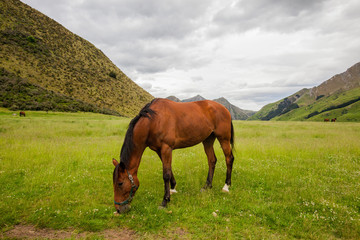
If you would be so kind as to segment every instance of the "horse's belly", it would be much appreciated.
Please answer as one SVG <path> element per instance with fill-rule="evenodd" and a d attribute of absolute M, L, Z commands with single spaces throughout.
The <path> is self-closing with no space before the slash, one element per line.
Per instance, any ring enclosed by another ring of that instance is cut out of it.
<path fill-rule="evenodd" d="M 175 148 L 184 148 L 188 147 L 193 146 L 202 142 L 212 133 L 212 129 L 208 128 L 189 128 L 182 131 L 181 131 L 176 134 L 175 143 L 174 149 Z"/>
<path fill-rule="evenodd" d="M 178 139 L 176 143 L 175 144 L 174 149 L 185 148 L 193 146 L 203 141 L 189 141 L 186 139 Z"/>

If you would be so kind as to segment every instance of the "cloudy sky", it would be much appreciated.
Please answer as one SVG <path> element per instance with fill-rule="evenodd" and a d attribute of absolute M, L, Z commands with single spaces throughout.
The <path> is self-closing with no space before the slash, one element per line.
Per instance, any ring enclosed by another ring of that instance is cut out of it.
<path fill-rule="evenodd" d="M 165 97 L 174 95 L 182 99 L 191 97 L 199 94 L 208 99 L 224 97 L 237 106 L 244 109 L 259 110 L 262 106 L 285 97 L 305 87 L 313 87 L 360 61 L 360 1 L 355 0 L 168 0 L 22 0 L 22 1 L 52 18 L 76 34 L 86 39 L 102 50 L 120 69 L 139 85 L 156 97 Z"/>

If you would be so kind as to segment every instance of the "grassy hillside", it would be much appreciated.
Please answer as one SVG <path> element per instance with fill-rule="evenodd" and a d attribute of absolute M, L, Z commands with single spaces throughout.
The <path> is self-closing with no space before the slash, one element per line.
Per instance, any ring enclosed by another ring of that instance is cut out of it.
<path fill-rule="evenodd" d="M 358 105 L 360 98 L 360 63 L 358 63 L 349 68 L 345 73 L 338 74 L 316 87 L 309 89 L 303 89 L 296 93 L 288 97 L 265 106 L 248 120 L 302 120 L 321 121 L 325 118 L 336 118 L 340 121 L 360 121 L 360 115 Z"/>
<path fill-rule="evenodd" d="M 87 41 L 69 31 L 55 21 L 17 0 L 0 1 L 0 48 L 0 67 L 24 81 L 52 92 L 85 102 L 96 106 L 114 111 L 126 116 L 131 116 L 137 113 L 142 106 L 153 98 L 152 96 L 133 82 L 119 69 L 98 49 Z"/>
<path fill-rule="evenodd" d="M 302 106 L 304 106 L 304 99 L 306 98 L 305 95 L 309 95 L 309 89 L 303 89 L 290 96 L 276 102 L 265 105 L 262 109 L 254 114 L 249 120 L 269 120 L 277 116 L 284 114 Z"/>
<path fill-rule="evenodd" d="M 114 115 L 120 115 L 117 111 L 99 107 L 95 105 L 71 98 L 67 96 L 53 92 L 53 91 L 45 89 L 41 87 L 30 83 L 11 73 L 7 72 L 4 68 L 0 68 L 0 106 L 13 110 L 32 110 L 55 111 L 76 112 L 78 111 L 100 113 Z"/>
<path fill-rule="evenodd" d="M 13 116 L 11 111 L 0 111 L 0 180 L 1 184 L 0 199 L 0 239 L 9 229 L 23 224 L 44 228 L 72 230 L 72 240 L 81 231 L 91 231 L 95 235 L 106 229 L 129 229 L 135 232 L 130 236 L 136 239 L 331 239 L 360 239 L 360 187 L 359 183 L 360 123 L 284 122 L 234 121 L 236 150 L 230 194 L 220 192 L 225 180 L 226 166 L 221 148 L 217 141 L 214 146 L 218 160 L 215 170 L 213 188 L 203 192 L 199 192 L 206 180 L 208 165 L 202 144 L 173 152 L 173 170 L 177 183 L 177 194 L 173 194 L 167 209 L 159 209 L 163 194 L 162 164 L 157 154 L 150 150 L 145 151 L 138 173 L 140 187 L 133 199 L 131 212 L 117 217 L 114 214 L 112 179 L 113 166 L 111 162 L 112 157 L 118 157 L 129 119 L 89 113 L 28 112 L 27 117 Z M 104 239 L 99 236 L 90 239 Z"/>
<path fill-rule="evenodd" d="M 267 120 L 272 119 L 268 117 L 271 116 L 272 112 L 276 111 L 277 107 L 279 104 L 281 100 L 280 101 L 273 103 L 268 104 L 263 107 L 257 112 L 254 115 L 247 119 L 248 120 Z"/>
<path fill-rule="evenodd" d="M 301 120 L 322 121 L 326 118 L 330 119 L 333 118 L 337 118 L 338 121 L 360 121 L 360 88 L 356 88 L 345 92 L 334 94 L 330 96 L 321 98 L 312 104 L 299 108 L 287 113 L 274 118 L 274 120 Z"/>

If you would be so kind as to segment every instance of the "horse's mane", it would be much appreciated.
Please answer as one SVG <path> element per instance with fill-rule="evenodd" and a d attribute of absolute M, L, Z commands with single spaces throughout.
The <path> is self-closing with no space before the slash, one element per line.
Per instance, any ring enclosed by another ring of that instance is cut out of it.
<path fill-rule="evenodd" d="M 136 124 L 139 120 L 142 117 L 146 117 L 151 119 L 155 114 L 156 116 L 156 112 L 151 109 L 150 108 L 153 102 L 154 102 L 158 99 L 153 99 L 150 103 L 146 104 L 140 111 L 138 115 L 131 120 L 129 124 L 128 129 L 125 136 L 124 142 L 121 149 L 120 156 L 120 162 L 124 163 L 124 164 L 127 169 L 130 159 L 130 157 L 134 147 L 133 138 L 133 131 Z"/>

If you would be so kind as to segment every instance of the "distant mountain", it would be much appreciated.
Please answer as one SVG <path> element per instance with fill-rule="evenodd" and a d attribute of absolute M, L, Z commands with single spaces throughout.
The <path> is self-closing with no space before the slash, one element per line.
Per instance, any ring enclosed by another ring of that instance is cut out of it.
<path fill-rule="evenodd" d="M 198 101 L 205 100 L 205 98 L 199 95 L 197 95 L 191 98 L 182 100 L 182 102 L 189 102 Z"/>
<path fill-rule="evenodd" d="M 171 96 L 167 97 L 167 99 L 177 102 L 181 102 L 182 101 L 178 98 L 174 96 Z"/>
<path fill-rule="evenodd" d="M 329 96 L 338 93 L 347 91 L 356 88 L 360 87 L 360 62 L 347 69 L 344 73 L 338 74 L 329 79 L 318 86 L 311 89 L 310 90 L 310 96 L 314 98 L 318 98 L 324 96 Z"/>
<path fill-rule="evenodd" d="M 319 85 L 310 89 L 303 89 L 283 99 L 265 106 L 258 112 L 249 119 L 251 120 L 301 120 L 323 121 L 324 118 L 336 118 L 340 121 L 360 121 L 360 63 L 357 63 L 343 73 L 336 75 Z"/>
<path fill-rule="evenodd" d="M 118 115 L 131 116 L 136 115 L 142 106 L 154 98 L 130 79 L 99 50 L 94 45 L 66 29 L 58 23 L 41 13 L 18 0 L 0 1 L 0 86 L 0 106 L 15 109 L 53 110 L 74 111 L 82 111 L 86 109 L 90 111 L 113 113 Z"/>
<path fill-rule="evenodd" d="M 229 101 L 222 97 L 223 98 L 214 99 L 214 101 L 219 103 L 225 106 L 229 111 L 232 117 L 232 119 L 241 120 L 246 120 L 256 112 L 248 110 L 243 110 L 236 106 L 231 104 Z"/>
<path fill-rule="evenodd" d="M 217 102 L 225 106 L 229 111 L 232 117 L 232 119 L 237 120 L 245 120 L 249 118 L 251 116 L 257 112 L 249 110 L 244 110 L 237 107 L 231 104 L 229 101 L 222 97 L 223 98 L 214 99 L 213 101 Z M 166 98 L 176 102 L 191 102 L 196 101 L 205 100 L 205 98 L 199 95 L 197 95 L 193 97 L 188 99 L 181 100 L 178 98 L 174 96 L 170 96 Z"/>

